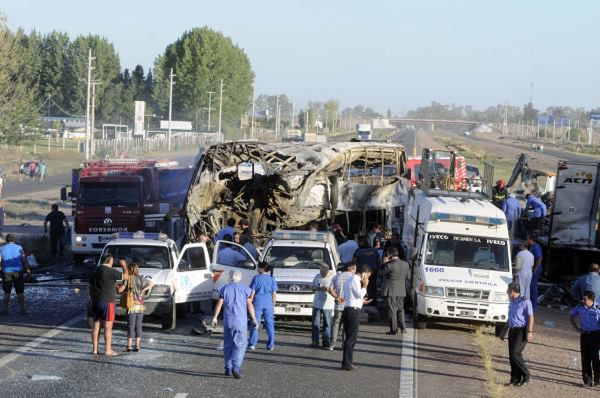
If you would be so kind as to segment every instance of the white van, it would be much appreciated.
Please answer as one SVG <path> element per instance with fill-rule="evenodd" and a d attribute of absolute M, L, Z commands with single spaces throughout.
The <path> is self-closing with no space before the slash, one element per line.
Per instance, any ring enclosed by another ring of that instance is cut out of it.
<path fill-rule="evenodd" d="M 425 328 L 427 322 L 452 320 L 468 323 L 494 324 L 499 331 L 507 320 L 509 299 L 507 293 L 508 285 L 512 282 L 511 253 L 508 229 L 504 213 L 482 197 L 470 198 L 466 195 L 446 196 L 438 195 L 433 191 L 428 194 L 416 189 L 411 192 L 407 206 L 403 236 L 403 244 L 412 269 L 410 292 L 413 303 L 413 314 L 417 328 Z"/>
<path fill-rule="evenodd" d="M 267 241 L 260 257 L 260 261 L 266 261 L 272 268 L 272 274 L 278 285 L 277 301 L 274 310 L 275 315 L 288 316 L 308 317 L 312 316 L 312 305 L 314 294 L 311 284 L 315 276 L 319 273 L 321 262 L 325 262 L 334 273 L 340 261 L 336 240 L 332 232 L 317 232 L 286 230 L 275 230 Z M 232 242 L 218 241 L 213 254 L 212 270 L 214 274 L 213 298 L 217 298 L 220 288 L 229 282 L 227 275 L 231 270 L 238 269 L 242 274 L 242 282 L 249 285 L 252 279 L 257 273 L 256 260 L 252 258 L 246 249 Z M 218 253 L 226 246 L 232 247 L 245 256 L 246 260 L 234 265 L 223 264 Z"/>

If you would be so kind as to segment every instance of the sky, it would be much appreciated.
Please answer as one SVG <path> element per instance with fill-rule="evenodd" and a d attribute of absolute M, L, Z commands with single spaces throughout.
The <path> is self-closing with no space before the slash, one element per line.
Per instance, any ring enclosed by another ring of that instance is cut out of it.
<path fill-rule="evenodd" d="M 529 101 L 533 87 L 533 103 L 539 110 L 552 105 L 592 108 L 600 106 L 600 53 L 597 39 L 600 35 L 600 1 L 510 0 L 369 0 L 231 0 L 147 1 L 0 0 L 0 12 L 6 16 L 11 29 L 21 28 L 40 32 L 63 31 L 72 36 L 91 32 L 104 36 L 112 42 L 120 56 L 122 68 L 133 68 L 137 63 L 150 68 L 156 56 L 188 29 L 206 25 L 227 35 L 248 53 L 255 75 L 256 94 L 285 94 L 301 107 L 308 101 L 322 101 L 332 98 L 338 99 L 342 107 L 360 104 L 372 107 L 383 114 L 388 109 L 399 116 L 408 110 L 435 101 L 445 104 L 470 105 L 479 108 L 506 102 L 521 106 Z"/>

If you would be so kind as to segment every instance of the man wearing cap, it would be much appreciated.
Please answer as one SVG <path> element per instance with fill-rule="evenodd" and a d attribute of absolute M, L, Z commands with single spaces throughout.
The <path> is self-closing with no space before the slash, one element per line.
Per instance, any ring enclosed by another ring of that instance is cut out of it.
<path fill-rule="evenodd" d="M 240 271 L 236 270 L 230 272 L 230 283 L 222 287 L 220 291 L 220 296 L 215 309 L 212 324 L 213 328 L 217 326 L 217 319 L 222 307 L 224 311 L 224 364 L 225 376 L 232 376 L 237 379 L 242 378 L 241 369 L 247 344 L 248 334 L 247 328 L 249 315 L 253 324 L 254 328 L 258 327 L 251 298 L 251 291 L 249 287 L 240 283 L 242 276 Z"/>
<path fill-rule="evenodd" d="M 492 189 L 492 203 L 497 207 L 501 209 L 502 209 L 503 204 L 507 197 L 508 192 L 507 191 L 506 187 L 504 185 L 504 181 L 501 179 L 499 179 L 496 184 Z"/>
<path fill-rule="evenodd" d="M 506 332 L 508 332 L 508 336 L 509 358 L 511 370 L 510 374 L 511 378 L 507 385 L 522 386 L 530 382 L 530 373 L 526 366 L 523 352 L 527 343 L 533 339 L 533 330 L 534 318 L 532 305 L 529 299 L 521 295 L 520 285 L 513 283 L 509 285 L 508 293 L 510 300 L 508 312 L 508 321 L 499 336 L 501 340 L 505 339 Z"/>
<path fill-rule="evenodd" d="M 248 242 L 253 243 L 254 243 L 253 236 L 249 221 L 246 219 L 242 219 L 238 224 L 240 228 L 240 233 L 245 236 L 246 236 Z"/>
<path fill-rule="evenodd" d="M 570 315 L 570 319 L 573 326 L 580 334 L 580 343 L 582 374 L 583 382 L 585 387 L 600 386 L 600 380 L 600 302 L 596 301 L 596 297 L 593 291 L 586 291 L 583 295 L 583 299 L 580 304 L 573 308 Z M 579 325 L 575 322 L 575 317 L 579 317 Z"/>

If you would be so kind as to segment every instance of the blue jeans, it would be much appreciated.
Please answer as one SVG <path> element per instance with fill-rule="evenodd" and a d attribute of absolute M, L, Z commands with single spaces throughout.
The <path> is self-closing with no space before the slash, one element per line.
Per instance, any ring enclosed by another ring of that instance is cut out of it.
<path fill-rule="evenodd" d="M 319 345 L 319 335 L 321 327 L 321 313 L 323 316 L 323 333 L 322 331 L 323 346 L 329 346 L 331 343 L 331 326 L 332 322 L 333 310 L 324 310 L 313 308 L 312 315 L 312 343 Z"/>
<path fill-rule="evenodd" d="M 538 283 L 542 273 L 543 269 L 543 265 L 540 265 L 533 274 L 532 277 L 530 287 L 531 300 L 533 309 L 535 311 L 537 307 L 538 303 L 537 304 L 538 296 Z"/>
<path fill-rule="evenodd" d="M 272 297 L 268 296 L 268 302 L 263 300 L 255 300 L 253 304 L 255 309 L 256 319 L 259 324 L 263 318 L 266 331 L 267 331 L 267 348 L 271 348 L 274 347 L 275 328 L 274 327 L 274 311 Z M 251 327 L 250 331 L 249 346 L 256 346 L 259 337 L 257 328 Z"/>
<path fill-rule="evenodd" d="M 235 328 L 227 327 L 224 328 L 224 364 L 225 370 L 234 370 L 239 371 L 242 365 L 245 353 L 247 340 L 247 329 L 245 325 L 244 326 Z"/>

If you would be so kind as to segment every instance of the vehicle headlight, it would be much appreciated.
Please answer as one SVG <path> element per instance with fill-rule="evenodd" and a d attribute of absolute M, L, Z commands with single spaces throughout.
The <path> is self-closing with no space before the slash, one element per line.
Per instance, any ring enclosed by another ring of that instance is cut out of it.
<path fill-rule="evenodd" d="M 503 292 L 494 292 L 493 296 L 492 301 L 496 302 L 500 302 L 505 303 L 509 302 L 509 297 L 507 293 Z"/>
<path fill-rule="evenodd" d="M 425 285 L 425 295 L 436 296 L 444 296 L 444 288 L 440 287 L 430 286 Z"/>
<path fill-rule="evenodd" d="M 78 242 L 85 242 L 87 239 L 87 237 L 83 236 L 84 237 L 80 236 L 76 236 L 75 241 Z"/>
<path fill-rule="evenodd" d="M 168 285 L 155 285 L 152 289 L 151 293 L 157 295 L 171 295 L 171 287 Z"/>

